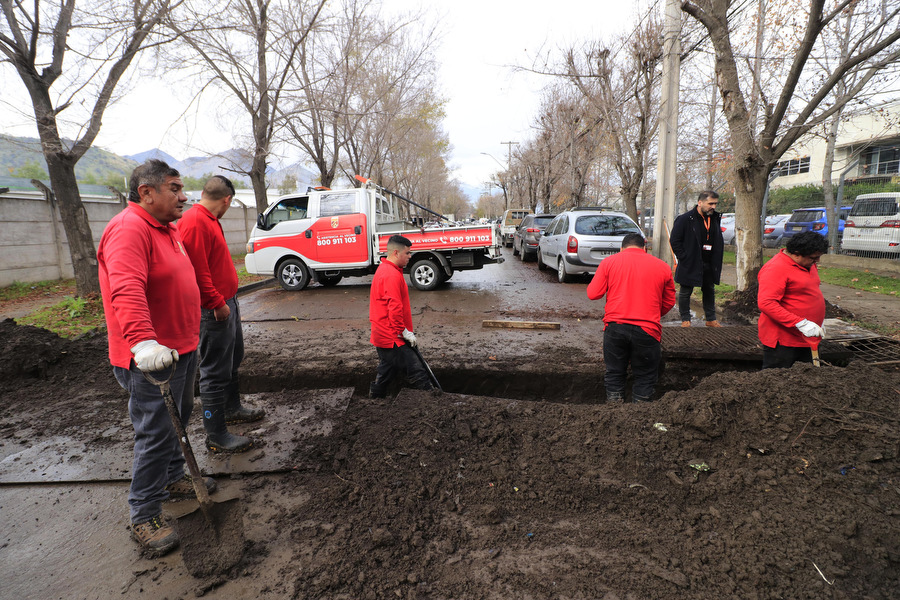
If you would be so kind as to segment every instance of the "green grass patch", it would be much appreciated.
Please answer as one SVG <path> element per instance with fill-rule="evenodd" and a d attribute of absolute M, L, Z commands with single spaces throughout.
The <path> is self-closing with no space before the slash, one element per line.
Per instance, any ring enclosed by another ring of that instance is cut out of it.
<path fill-rule="evenodd" d="M 55 333 L 61 337 L 71 339 L 95 329 L 105 329 L 105 324 L 102 300 L 99 296 L 95 298 L 86 298 L 66 296 L 63 300 L 53 305 L 41 308 L 24 317 L 15 320 L 19 325 L 29 325 L 46 329 Z"/>
<path fill-rule="evenodd" d="M 836 267 L 824 267 L 820 265 L 818 270 L 820 279 L 823 283 L 876 293 L 895 296 L 900 295 L 900 278 L 893 276 L 886 276 L 876 275 L 866 270 L 862 271 Z"/>
<path fill-rule="evenodd" d="M 0 302 L 9 302 L 23 300 L 27 300 L 57 293 L 74 291 L 75 286 L 74 279 L 68 279 L 66 280 L 55 280 L 27 283 L 15 282 L 0 289 Z"/>

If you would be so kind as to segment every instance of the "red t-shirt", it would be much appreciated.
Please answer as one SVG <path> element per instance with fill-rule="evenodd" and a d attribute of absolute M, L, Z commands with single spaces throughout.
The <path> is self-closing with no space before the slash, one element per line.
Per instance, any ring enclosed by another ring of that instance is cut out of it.
<path fill-rule="evenodd" d="M 201 307 L 208 309 L 213 309 L 223 306 L 227 300 L 234 297 L 238 288 L 238 276 L 219 220 L 204 205 L 196 204 L 186 212 L 178 222 L 178 229 L 189 257 L 193 265 L 201 295 Z"/>
<path fill-rule="evenodd" d="M 403 274 L 402 269 L 390 261 L 383 259 L 373 278 L 370 291 L 370 319 L 372 326 L 370 341 L 375 347 L 386 348 L 404 345 L 405 342 L 401 336 L 403 329 L 407 329 L 412 332 L 413 328 L 408 290 Z"/>
<path fill-rule="evenodd" d="M 619 323 L 636 325 L 657 340 L 661 340 L 661 327 L 660 320 L 675 304 L 675 290 L 670 267 L 667 263 L 647 253 L 642 248 L 628 247 L 616 254 L 602 260 L 587 290 L 588 299 L 595 300 L 607 295 L 603 320 L 605 324 Z"/>
<path fill-rule="evenodd" d="M 200 296 L 193 268 L 174 224 L 162 225 L 138 204 L 130 202 L 126 208 L 110 220 L 101 238 L 97 253 L 100 284 L 108 333 L 110 362 L 115 366 L 129 369 L 132 358 L 131 347 L 140 342 L 152 339 L 183 354 L 193 351 L 198 347 L 200 316 Z"/>
<path fill-rule="evenodd" d="M 758 306 L 761 312 L 758 322 L 758 333 L 761 343 L 773 349 L 778 344 L 789 347 L 810 347 L 818 342 L 820 338 L 807 338 L 794 326 L 805 318 L 821 326 L 825 316 L 825 306 L 824 297 L 820 289 L 820 281 L 815 263 L 808 270 L 798 264 L 782 250 L 766 263 L 758 272 Z"/>

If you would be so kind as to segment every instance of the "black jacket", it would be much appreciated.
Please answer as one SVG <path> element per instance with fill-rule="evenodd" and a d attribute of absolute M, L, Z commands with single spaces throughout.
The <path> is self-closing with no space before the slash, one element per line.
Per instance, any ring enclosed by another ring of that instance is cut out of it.
<path fill-rule="evenodd" d="M 707 231 L 703 219 L 695 205 L 691 210 L 678 216 L 675 220 L 671 232 L 670 243 L 678 262 L 674 277 L 675 282 L 681 285 L 696 287 L 702 286 L 703 278 L 702 245 L 706 243 Z M 716 212 L 710 217 L 709 240 L 712 246 L 711 264 L 715 284 L 719 284 L 720 280 L 724 247 L 724 241 L 720 225 L 721 214 Z"/>

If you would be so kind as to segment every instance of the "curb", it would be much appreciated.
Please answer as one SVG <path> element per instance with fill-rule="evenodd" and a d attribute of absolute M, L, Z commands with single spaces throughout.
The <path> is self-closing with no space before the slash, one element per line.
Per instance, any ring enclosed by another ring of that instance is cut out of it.
<path fill-rule="evenodd" d="M 260 288 L 267 287 L 273 285 L 278 282 L 273 278 L 260 281 L 251 283 L 240 287 L 237 291 L 236 296 L 241 296 L 245 294 Z"/>

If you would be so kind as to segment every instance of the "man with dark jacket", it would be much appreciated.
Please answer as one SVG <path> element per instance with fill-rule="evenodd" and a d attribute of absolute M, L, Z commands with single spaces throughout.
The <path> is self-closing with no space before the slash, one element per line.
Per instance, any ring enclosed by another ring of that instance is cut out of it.
<path fill-rule="evenodd" d="M 694 287 L 701 287 L 703 308 L 705 313 L 706 327 L 721 327 L 716 318 L 715 293 L 714 286 L 720 283 L 724 245 L 724 241 L 720 225 L 721 215 L 715 211 L 718 203 L 718 194 L 713 191 L 704 191 L 699 194 L 697 207 L 675 218 L 670 237 L 671 246 L 678 262 L 673 280 L 680 285 L 677 301 L 683 327 L 691 327 L 690 300 Z"/>

